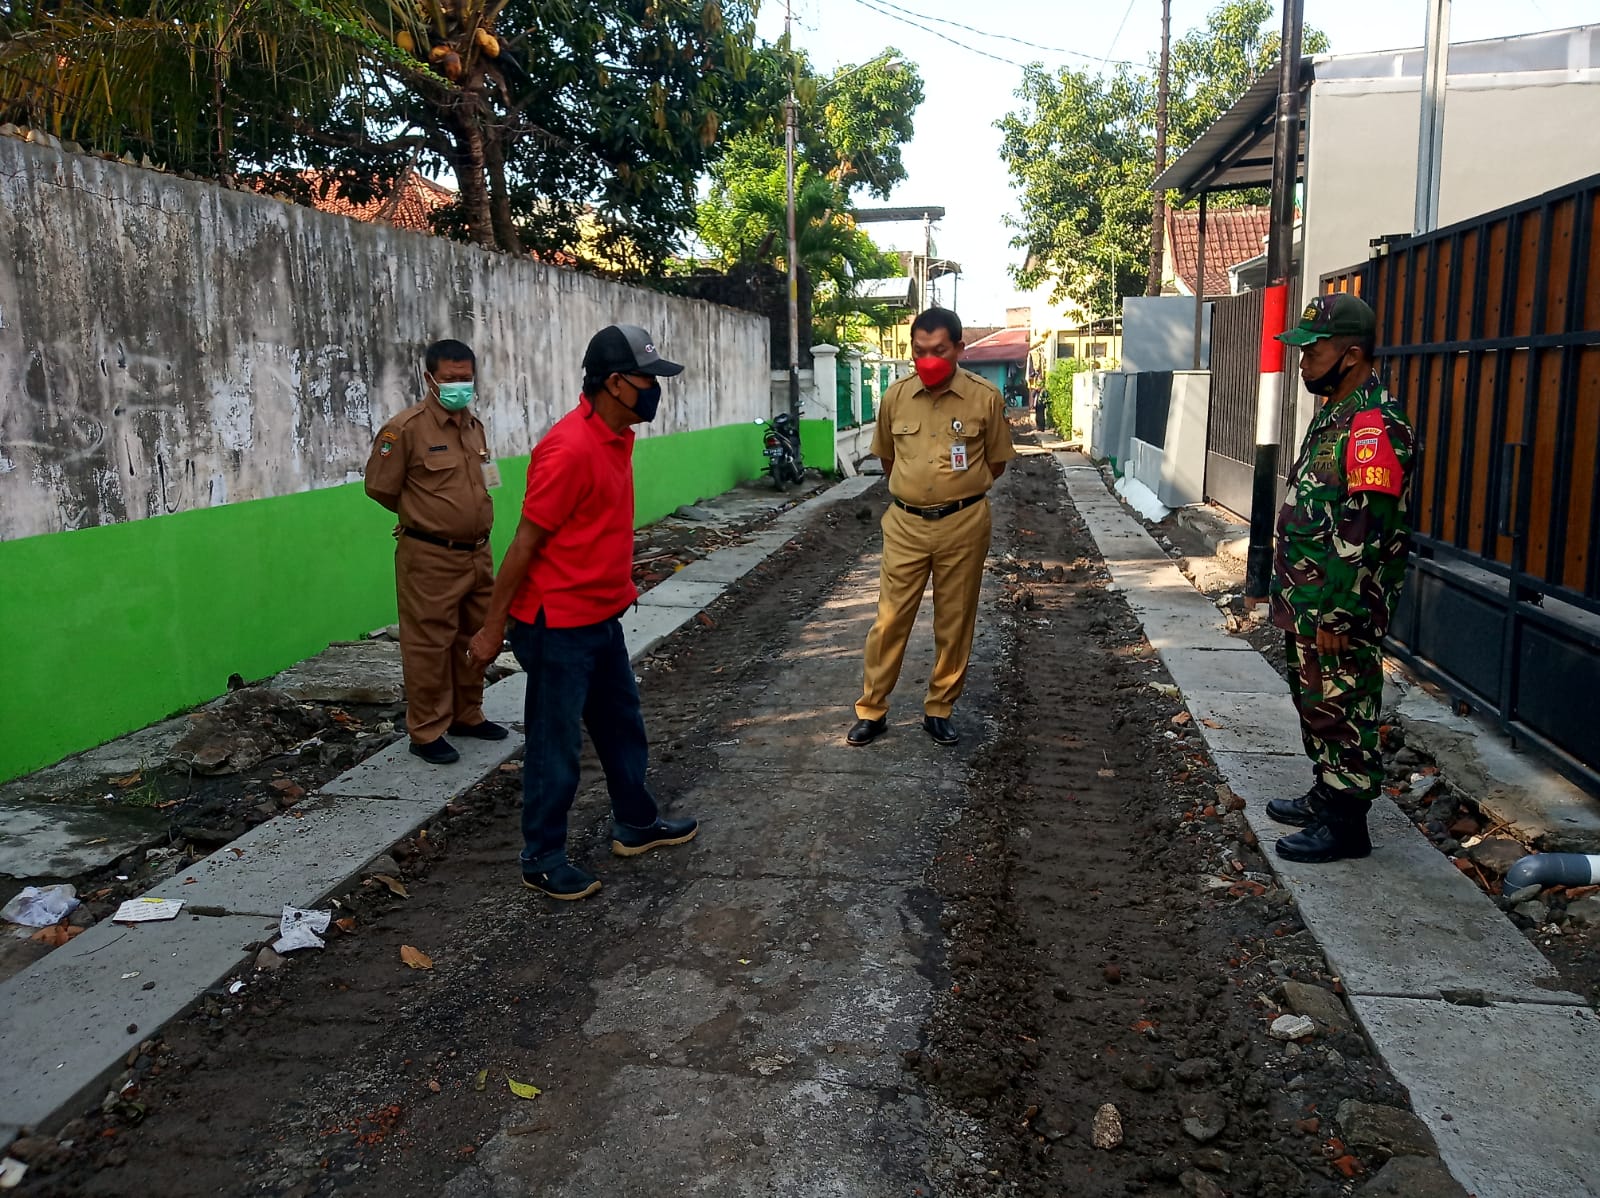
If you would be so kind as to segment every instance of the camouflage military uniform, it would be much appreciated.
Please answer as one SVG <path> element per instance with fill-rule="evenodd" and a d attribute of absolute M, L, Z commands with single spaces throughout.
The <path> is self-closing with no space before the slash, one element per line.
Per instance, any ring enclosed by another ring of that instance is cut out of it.
<path fill-rule="evenodd" d="M 1341 402 L 1324 404 L 1308 428 L 1278 521 L 1271 603 L 1272 622 L 1286 633 L 1292 697 L 1300 717 L 1304 745 L 1326 795 L 1365 804 L 1378 795 L 1383 775 L 1378 740 L 1382 685 L 1381 646 L 1405 575 L 1410 533 L 1406 476 L 1414 451 L 1413 432 L 1403 410 L 1373 377 Z M 1318 652 L 1317 629 L 1348 636 L 1349 649 L 1332 654 Z"/>

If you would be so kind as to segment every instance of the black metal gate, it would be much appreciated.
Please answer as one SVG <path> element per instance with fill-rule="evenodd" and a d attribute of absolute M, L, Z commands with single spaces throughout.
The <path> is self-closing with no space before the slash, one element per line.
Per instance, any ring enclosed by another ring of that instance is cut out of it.
<path fill-rule="evenodd" d="M 1457 696 L 1494 714 L 1507 734 L 1547 749 L 1570 775 L 1592 787 L 1600 784 L 1600 349 L 1600 244 L 1593 235 L 1600 215 L 1600 175 L 1531 200 L 1418 237 L 1390 239 L 1374 261 L 1322 279 L 1324 290 L 1356 290 L 1377 308 L 1383 379 L 1405 403 L 1416 426 L 1418 453 L 1412 479 L 1416 532 L 1412 571 L 1390 639 L 1390 650 Z"/>
<path fill-rule="evenodd" d="M 1256 441 L 1256 411 L 1261 382 L 1260 363 L 1264 293 L 1256 291 L 1213 301 L 1210 341 L 1211 378 L 1205 486 L 1208 499 L 1247 519 L 1251 509 Z M 1286 388 L 1285 412 L 1292 411 L 1292 387 Z M 1293 436 L 1293 419 L 1285 417 L 1285 436 Z"/>

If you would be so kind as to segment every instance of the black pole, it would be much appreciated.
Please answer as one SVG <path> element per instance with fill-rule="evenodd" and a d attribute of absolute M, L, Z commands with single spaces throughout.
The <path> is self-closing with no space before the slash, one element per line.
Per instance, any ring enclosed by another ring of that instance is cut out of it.
<path fill-rule="evenodd" d="M 1282 401 L 1285 390 L 1283 345 L 1274 338 L 1286 328 L 1289 290 L 1292 284 L 1295 197 L 1299 158 L 1300 106 L 1299 90 L 1304 0 L 1284 0 L 1272 177 L 1267 267 L 1268 286 L 1264 306 L 1261 371 L 1257 410 L 1257 435 L 1246 580 L 1246 595 L 1265 598 L 1271 583 Z"/>

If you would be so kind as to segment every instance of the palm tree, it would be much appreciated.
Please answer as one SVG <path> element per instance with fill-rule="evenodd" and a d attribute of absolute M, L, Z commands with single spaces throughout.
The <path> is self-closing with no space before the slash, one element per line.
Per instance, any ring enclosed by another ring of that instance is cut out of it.
<path fill-rule="evenodd" d="M 0 113 L 98 149 L 122 150 L 129 141 L 187 155 L 200 149 L 224 180 L 233 174 L 233 143 L 240 120 L 289 120 L 332 103 L 358 80 L 364 64 L 375 57 L 406 61 L 417 72 L 432 75 L 404 50 L 426 36 L 422 9 L 391 0 L 42 0 L 21 0 L 0 13 Z"/>

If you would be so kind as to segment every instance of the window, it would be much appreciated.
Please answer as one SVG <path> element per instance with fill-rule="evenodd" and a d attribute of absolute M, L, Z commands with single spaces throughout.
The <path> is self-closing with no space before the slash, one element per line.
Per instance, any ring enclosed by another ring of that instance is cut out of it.
<path fill-rule="evenodd" d="M 1108 344 L 1104 342 L 1094 342 L 1089 345 L 1087 355 L 1090 359 L 1105 359 L 1108 355 Z"/>
<path fill-rule="evenodd" d="M 1075 340 L 1071 334 L 1062 333 L 1057 336 L 1056 355 L 1057 359 L 1070 359 L 1075 356 L 1076 348 Z"/>

